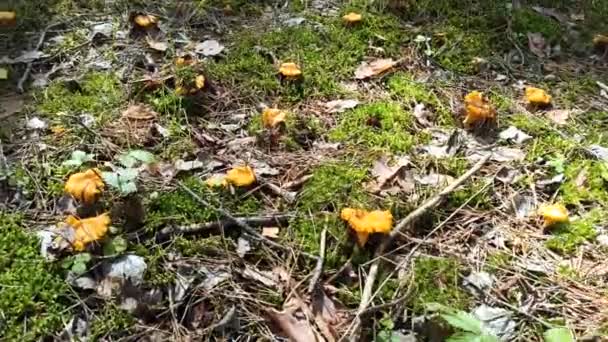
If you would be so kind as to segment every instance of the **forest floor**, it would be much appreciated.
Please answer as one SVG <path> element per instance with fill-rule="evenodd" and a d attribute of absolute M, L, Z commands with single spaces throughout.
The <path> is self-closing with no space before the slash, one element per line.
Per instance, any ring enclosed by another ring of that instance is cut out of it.
<path fill-rule="evenodd" d="M 60 0 L 42 9 L 26 2 L 14 6 L 16 25 L 0 31 L 2 50 L 8 53 L 0 59 L 0 106 L 0 340 L 65 340 L 128 341 L 195 340 L 442 341 L 448 339 L 495 341 L 570 341 L 568 335 L 591 340 L 608 335 L 608 42 L 607 5 L 566 3 L 560 8 L 487 1 L 346 1 L 112 1 Z M 549 105 L 532 105 L 524 95 L 529 86 L 539 88 L 551 96 Z M 463 101 L 472 90 L 484 93 L 478 121 Z M 293 62 L 302 74 L 294 78 L 280 75 L 280 65 Z M 342 17 L 351 11 L 362 15 L 360 21 L 349 23 Z M 565 217 L 546 218 L 547 207 Z M 409 214 L 425 207 L 411 222 Z M 355 234 L 354 227 L 372 232 Z"/>

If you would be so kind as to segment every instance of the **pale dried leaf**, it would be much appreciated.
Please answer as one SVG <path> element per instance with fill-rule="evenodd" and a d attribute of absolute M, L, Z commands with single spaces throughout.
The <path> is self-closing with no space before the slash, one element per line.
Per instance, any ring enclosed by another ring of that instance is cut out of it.
<path fill-rule="evenodd" d="M 445 186 L 453 182 L 454 178 L 448 175 L 439 174 L 435 173 L 433 173 L 423 176 L 414 176 L 415 181 L 420 185 L 431 186 Z"/>
<path fill-rule="evenodd" d="M 369 62 L 363 61 L 360 65 L 355 71 L 355 79 L 365 79 L 382 74 L 386 72 L 391 69 L 397 65 L 397 61 L 395 61 L 391 58 L 386 59 L 377 59 L 368 63 Z"/>
<path fill-rule="evenodd" d="M 195 47 L 195 52 L 204 56 L 210 57 L 211 56 L 215 56 L 219 54 L 223 51 L 225 47 L 216 40 L 206 40 L 197 44 Z"/>
<path fill-rule="evenodd" d="M 543 58 L 547 56 L 547 51 L 546 53 L 547 48 L 546 41 L 541 33 L 536 32 L 536 33 L 527 33 L 528 39 L 528 44 L 530 51 L 538 57 Z"/>
<path fill-rule="evenodd" d="M 146 40 L 149 47 L 154 50 L 161 52 L 165 52 L 168 48 L 169 47 L 167 42 L 165 42 L 157 41 L 149 37 L 146 37 Z"/>
<path fill-rule="evenodd" d="M 514 126 L 509 126 L 508 128 L 499 133 L 499 138 L 503 140 L 515 142 L 513 143 L 517 144 L 521 144 L 531 139 L 532 139 L 532 137 Z"/>
<path fill-rule="evenodd" d="M 270 238 L 279 238 L 280 228 L 276 227 L 263 227 L 262 232 L 262 236 L 264 236 Z"/>
<path fill-rule="evenodd" d="M 335 100 L 325 103 L 326 112 L 331 113 L 340 113 L 346 111 L 344 110 L 355 108 L 359 103 L 359 101 L 354 99 L 349 99 L 345 100 Z"/>
<path fill-rule="evenodd" d="M 431 113 L 425 107 L 424 103 L 417 103 L 413 109 L 413 113 L 419 123 L 424 127 L 431 127 L 432 125 L 431 121 L 430 121 L 432 117 Z"/>
<path fill-rule="evenodd" d="M 571 114 L 571 110 L 560 109 L 556 109 L 554 110 L 548 111 L 546 114 L 547 118 L 559 125 L 565 125 Z"/>

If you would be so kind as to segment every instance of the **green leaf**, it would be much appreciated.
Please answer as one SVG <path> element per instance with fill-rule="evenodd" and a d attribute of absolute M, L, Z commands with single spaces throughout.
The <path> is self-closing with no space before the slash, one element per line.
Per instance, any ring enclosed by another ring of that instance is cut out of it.
<path fill-rule="evenodd" d="M 118 178 L 118 174 L 115 172 L 101 172 L 101 175 L 105 183 L 115 188 L 120 188 L 120 186 Z"/>
<path fill-rule="evenodd" d="M 446 339 L 446 342 L 480 342 L 480 340 L 481 336 L 477 334 L 468 332 L 464 332 L 464 333 L 460 332 L 453 335 Z"/>
<path fill-rule="evenodd" d="M 463 311 L 459 311 L 454 314 L 441 314 L 441 317 L 448 322 L 451 326 L 462 330 L 466 332 L 470 332 L 479 335 L 481 335 L 483 331 L 482 324 L 476 317 L 469 313 Z"/>
<path fill-rule="evenodd" d="M 154 154 L 144 150 L 132 150 L 126 155 L 128 156 L 146 164 L 151 163 L 155 161 L 155 157 Z"/>
<path fill-rule="evenodd" d="M 127 182 L 119 184 L 121 185 L 119 189 L 121 193 L 125 195 L 128 194 L 137 192 L 137 188 L 135 183 L 133 182 Z"/>
<path fill-rule="evenodd" d="M 93 161 L 94 160 L 94 156 L 93 154 L 89 154 L 83 151 L 79 150 L 76 150 L 71 153 L 70 159 L 63 162 L 62 165 L 67 166 L 74 166 L 76 167 L 81 165 L 87 162 Z"/>
<path fill-rule="evenodd" d="M 72 264 L 71 271 L 79 275 L 86 273 L 87 269 L 87 267 L 86 263 L 80 262 L 76 262 Z"/>
<path fill-rule="evenodd" d="M 122 165 L 127 168 L 133 168 L 137 163 L 137 159 L 134 158 L 128 155 L 119 155 L 117 158 L 118 162 Z"/>
<path fill-rule="evenodd" d="M 573 334 L 568 328 L 562 327 L 557 328 L 553 328 L 548 330 L 544 332 L 543 337 L 545 342 L 574 342 Z"/>
<path fill-rule="evenodd" d="M 127 242 L 123 237 L 117 236 L 110 241 L 104 245 L 103 249 L 104 255 L 108 256 L 109 255 L 114 255 L 119 254 L 123 252 L 127 249 Z"/>
<path fill-rule="evenodd" d="M 451 313 L 455 313 L 456 311 L 454 309 L 439 303 L 433 302 L 425 304 L 425 307 L 427 311 L 434 312 Z"/>

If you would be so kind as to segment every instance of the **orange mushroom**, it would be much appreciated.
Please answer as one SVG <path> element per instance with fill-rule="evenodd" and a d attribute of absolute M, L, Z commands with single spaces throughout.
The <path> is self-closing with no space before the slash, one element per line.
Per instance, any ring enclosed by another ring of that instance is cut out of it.
<path fill-rule="evenodd" d="M 65 185 L 64 190 L 78 200 L 86 204 L 90 204 L 96 201 L 104 188 L 104 183 L 97 169 L 89 169 L 87 171 L 73 174 L 69 177 Z"/>
<path fill-rule="evenodd" d="M 561 204 L 549 204 L 539 207 L 538 214 L 543 217 L 544 223 L 544 227 L 550 227 L 556 224 L 565 223 L 569 223 L 569 217 L 568 210 Z"/>
<path fill-rule="evenodd" d="M 545 90 L 533 87 L 527 87 L 525 90 L 525 98 L 527 102 L 531 105 L 540 107 L 544 107 L 550 105 L 552 97 Z"/>
<path fill-rule="evenodd" d="M 265 128 L 274 128 L 279 124 L 285 121 L 286 116 L 285 112 L 279 109 L 275 108 L 265 108 L 262 113 L 262 123 Z"/>
<path fill-rule="evenodd" d="M 74 229 L 74 239 L 71 243 L 75 251 L 83 251 L 88 244 L 94 241 L 96 241 L 104 237 L 108 230 L 111 220 L 107 213 L 94 217 L 84 219 L 80 219 L 71 215 L 66 218 L 65 223 Z"/>
<path fill-rule="evenodd" d="M 147 14 L 138 14 L 133 18 L 133 22 L 139 27 L 145 29 L 151 28 L 156 26 L 158 22 L 158 18 L 155 16 Z"/>
<path fill-rule="evenodd" d="M 288 79 L 296 79 L 302 76 L 302 72 L 301 70 L 296 63 L 290 62 L 289 62 L 281 64 L 279 70 L 279 74 Z"/>
<path fill-rule="evenodd" d="M 464 99 L 465 107 L 465 118 L 463 122 L 464 126 L 468 128 L 472 127 L 476 125 L 490 122 L 491 123 L 496 122 L 496 112 L 494 108 L 480 91 L 472 91 L 466 95 Z"/>
<path fill-rule="evenodd" d="M 358 13 L 352 12 L 350 12 L 342 17 L 342 18 L 345 23 L 352 24 L 358 23 L 362 21 L 362 15 Z"/>
<path fill-rule="evenodd" d="M 235 186 L 239 187 L 243 187 L 248 186 L 256 182 L 256 177 L 254 172 L 252 168 L 248 166 L 243 166 L 239 167 L 236 167 L 228 171 L 225 178 L 225 181 Z"/>
<path fill-rule="evenodd" d="M 393 217 L 390 211 L 375 210 L 370 212 L 362 209 L 343 208 L 340 215 L 341 219 L 347 222 L 352 230 L 356 233 L 357 241 L 360 246 L 364 246 L 368 240 L 371 233 L 378 233 L 387 234 L 392 230 L 393 222 Z"/>

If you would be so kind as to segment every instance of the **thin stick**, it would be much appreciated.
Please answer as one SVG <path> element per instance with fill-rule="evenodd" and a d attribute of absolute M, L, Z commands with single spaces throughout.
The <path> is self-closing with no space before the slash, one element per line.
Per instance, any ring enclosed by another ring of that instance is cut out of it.
<path fill-rule="evenodd" d="M 319 255 L 316 266 L 309 284 L 308 292 L 312 294 L 318 282 L 322 273 L 326 249 L 327 226 L 325 226 L 321 233 L 320 242 L 320 248 Z"/>
<path fill-rule="evenodd" d="M 287 247 L 270 240 L 263 236 L 247 223 L 237 218 L 228 212 L 220 208 L 216 207 L 203 199 L 182 182 L 177 179 L 177 184 L 184 190 L 194 199 L 203 205 L 217 212 L 228 219 L 232 220 L 234 224 L 245 231 L 249 234 L 255 239 L 261 241 L 270 246 L 279 249 L 290 252 L 292 251 Z M 300 252 L 300 254 L 312 259 L 316 260 L 317 256 L 304 252 Z"/>
<path fill-rule="evenodd" d="M 420 217 L 428 211 L 443 201 L 444 198 L 455 190 L 463 183 L 479 170 L 490 158 L 492 154 L 490 153 L 480 160 L 469 170 L 445 188 L 439 193 L 428 200 L 416 209 L 410 213 L 402 220 L 398 223 L 387 238 L 379 245 L 375 255 L 378 257 L 384 254 L 384 252 L 391 244 L 396 237 L 404 230 L 409 227 Z M 350 335 L 350 340 L 355 341 L 360 329 L 361 323 L 361 316 L 369 305 L 372 294 L 375 281 L 379 271 L 379 266 L 382 258 L 377 258 L 370 268 L 364 287 L 359 308 L 356 315 Z"/>

